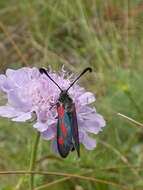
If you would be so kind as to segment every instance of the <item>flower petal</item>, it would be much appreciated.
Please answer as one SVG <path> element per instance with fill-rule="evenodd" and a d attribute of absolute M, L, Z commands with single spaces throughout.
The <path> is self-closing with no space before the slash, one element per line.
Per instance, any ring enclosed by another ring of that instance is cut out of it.
<path fill-rule="evenodd" d="M 77 107 L 77 111 L 80 116 L 85 117 L 83 116 L 88 115 L 96 112 L 96 111 L 95 107 L 92 108 L 88 106 L 82 106 L 78 105 Z"/>
<path fill-rule="evenodd" d="M 94 97 L 93 93 L 89 92 L 87 92 L 85 93 L 80 96 L 79 96 L 78 100 L 81 105 L 84 105 L 93 103 L 95 101 L 95 97 Z"/>
<path fill-rule="evenodd" d="M 24 85 L 30 81 L 31 79 L 36 78 L 37 78 L 37 74 L 39 77 L 39 72 L 37 68 L 32 68 L 24 67 L 22 68 L 17 70 L 7 69 L 6 74 L 9 80 L 10 83 L 11 81 L 11 85 L 14 87 L 20 87 Z"/>
<path fill-rule="evenodd" d="M 20 97 L 19 98 L 18 90 L 11 90 L 8 94 L 8 103 L 17 109 L 18 109 L 25 112 L 30 111 L 30 109 L 31 105 L 27 103 L 30 103 L 26 101 L 27 102 L 22 101 Z"/>
<path fill-rule="evenodd" d="M 37 116 L 38 120 L 42 122 L 43 123 L 45 123 L 47 120 L 47 111 L 48 110 L 44 111 L 37 112 Z"/>
<path fill-rule="evenodd" d="M 80 126 L 85 129 L 85 131 L 96 134 L 99 133 L 100 130 L 101 132 L 102 128 L 103 127 L 104 127 L 106 123 L 105 122 L 105 121 L 101 115 L 99 114 L 95 114 L 97 113 L 93 114 L 87 115 L 88 116 L 87 119 L 80 120 L 79 123 Z"/>
<path fill-rule="evenodd" d="M 26 113 L 24 113 L 19 116 L 12 119 L 12 121 L 19 122 L 24 122 L 32 118 L 32 116 L 30 112 Z"/>
<path fill-rule="evenodd" d="M 81 131 L 79 133 L 79 138 L 81 143 L 82 141 L 82 143 L 85 147 L 85 148 L 89 150 L 93 150 L 96 146 L 96 140 L 88 136 L 85 132 Z"/>
<path fill-rule="evenodd" d="M 48 129 L 48 124 L 46 123 L 38 122 L 34 124 L 33 127 L 35 128 L 40 132 L 42 132 Z"/>
<path fill-rule="evenodd" d="M 53 152 L 59 155 L 59 153 L 57 145 L 57 139 L 55 137 L 52 141 L 51 148 Z"/>
<path fill-rule="evenodd" d="M 52 126 L 49 126 L 47 130 L 42 132 L 41 135 L 43 139 L 48 140 L 49 140 L 55 137 L 56 135 L 55 125 L 50 125 Z"/>
<path fill-rule="evenodd" d="M 22 112 L 17 111 L 17 110 L 12 107 L 8 106 L 0 106 L 0 116 L 5 117 L 11 118 L 16 117 L 20 115 L 21 115 Z"/>

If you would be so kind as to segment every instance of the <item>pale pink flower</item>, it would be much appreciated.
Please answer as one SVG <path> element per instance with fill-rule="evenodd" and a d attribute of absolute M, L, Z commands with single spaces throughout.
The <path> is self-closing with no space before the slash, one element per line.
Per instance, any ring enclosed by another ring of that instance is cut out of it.
<path fill-rule="evenodd" d="M 56 136 L 57 114 L 57 110 L 56 106 L 50 109 L 52 105 L 56 103 L 56 102 L 59 97 L 60 91 L 50 79 L 46 76 L 41 74 L 37 68 L 29 68 L 25 67 L 17 70 L 7 69 L 7 70 L 5 75 L 0 75 L 0 90 L 6 94 L 7 98 L 7 104 L 3 106 L 0 106 L 0 116 L 5 117 L 11 118 L 12 121 L 19 122 L 23 122 L 27 121 L 32 118 L 34 112 L 36 116 L 36 123 L 32 126 L 40 132 L 42 137 L 46 140 L 52 140 L 52 151 L 57 152 Z M 75 103 L 77 115 L 79 132 L 79 138 L 80 142 L 84 145 L 86 149 L 91 150 L 96 147 L 96 140 L 88 135 L 91 133 L 97 134 L 105 126 L 105 122 L 102 116 L 96 112 L 96 108 L 87 106 L 95 101 L 93 93 L 84 91 L 85 89 L 76 84 L 72 87 L 71 87 L 68 93 Z M 62 70 L 58 75 L 50 69 L 49 74 L 53 79 L 63 90 L 68 88 L 74 78 L 70 75 L 62 68 Z"/>

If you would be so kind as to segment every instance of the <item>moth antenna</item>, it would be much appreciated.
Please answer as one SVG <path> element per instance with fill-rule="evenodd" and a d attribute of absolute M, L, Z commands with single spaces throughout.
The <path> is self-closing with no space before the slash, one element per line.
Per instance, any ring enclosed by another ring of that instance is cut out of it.
<path fill-rule="evenodd" d="M 63 91 L 60 87 L 50 76 L 44 68 L 40 68 L 39 71 L 42 75 L 44 73 L 56 86 L 62 91 Z"/>
<path fill-rule="evenodd" d="M 84 69 L 82 73 L 78 76 L 68 88 L 66 91 L 67 92 L 75 83 L 79 78 L 87 72 L 87 71 L 92 72 L 92 68 L 88 67 Z"/>

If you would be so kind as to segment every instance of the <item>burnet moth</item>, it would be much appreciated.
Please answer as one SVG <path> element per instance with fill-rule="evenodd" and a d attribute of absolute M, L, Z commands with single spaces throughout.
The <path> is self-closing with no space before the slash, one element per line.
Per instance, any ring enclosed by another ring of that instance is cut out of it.
<path fill-rule="evenodd" d="M 39 70 L 41 74 L 45 74 L 60 90 L 61 91 L 58 99 L 56 104 L 57 108 L 58 115 L 57 130 L 57 145 L 59 153 L 63 158 L 67 157 L 67 156 L 71 150 L 72 151 L 76 150 L 77 152 L 78 158 L 80 155 L 80 147 L 79 140 L 78 125 L 77 121 L 76 110 L 75 105 L 72 99 L 69 95 L 68 92 L 69 90 L 81 76 L 85 74 L 87 71 L 92 72 L 92 69 L 88 67 L 89 68 L 84 69 L 82 73 L 74 80 L 66 90 L 62 90 L 60 86 L 55 82 L 44 68 L 40 68 Z"/>

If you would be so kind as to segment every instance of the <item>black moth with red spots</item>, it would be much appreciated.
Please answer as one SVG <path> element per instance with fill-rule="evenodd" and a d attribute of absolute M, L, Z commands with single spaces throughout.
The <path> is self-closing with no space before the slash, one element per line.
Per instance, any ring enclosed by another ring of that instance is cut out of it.
<path fill-rule="evenodd" d="M 63 158 L 67 157 L 70 151 L 76 150 L 79 158 L 80 154 L 79 135 L 78 130 L 78 125 L 76 113 L 76 108 L 74 103 L 71 97 L 69 96 L 68 91 L 82 75 L 86 73 L 87 71 L 92 72 L 92 70 L 91 68 L 87 68 L 83 70 L 83 71 L 69 87 L 67 90 L 62 90 L 58 84 L 53 80 L 44 68 L 40 68 L 39 70 L 42 75 L 44 73 L 47 77 L 51 79 L 52 82 L 59 88 L 61 92 L 58 99 L 56 104 L 57 106 L 58 117 L 57 130 L 57 145 L 59 153 Z"/>

